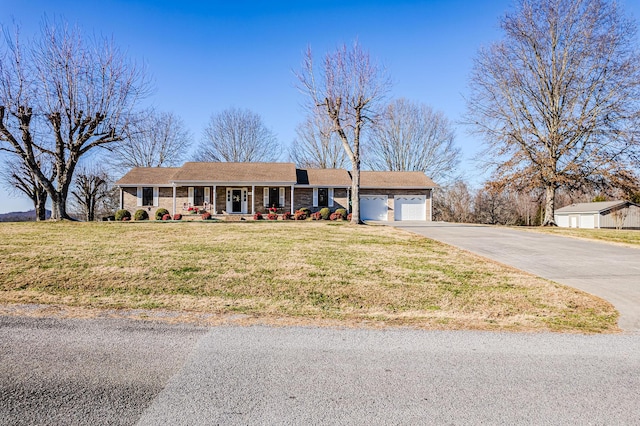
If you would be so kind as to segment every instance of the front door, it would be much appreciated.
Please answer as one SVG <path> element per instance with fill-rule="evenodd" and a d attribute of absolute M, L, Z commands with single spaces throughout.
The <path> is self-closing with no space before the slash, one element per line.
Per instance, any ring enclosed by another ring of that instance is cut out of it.
<path fill-rule="evenodd" d="M 233 191 L 232 189 L 232 213 L 242 213 L 242 190 L 238 189 L 234 189 Z"/>

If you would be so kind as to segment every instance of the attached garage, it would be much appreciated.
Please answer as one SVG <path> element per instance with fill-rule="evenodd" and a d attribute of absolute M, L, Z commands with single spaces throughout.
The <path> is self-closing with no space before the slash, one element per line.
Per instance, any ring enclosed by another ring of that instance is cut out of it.
<path fill-rule="evenodd" d="M 388 209 L 387 205 L 388 197 L 385 195 L 364 195 L 360 197 L 360 216 L 362 220 L 388 221 Z"/>
<path fill-rule="evenodd" d="M 394 221 L 403 221 L 418 220 L 422 221 L 426 220 L 426 195 L 396 195 L 394 199 Z"/>

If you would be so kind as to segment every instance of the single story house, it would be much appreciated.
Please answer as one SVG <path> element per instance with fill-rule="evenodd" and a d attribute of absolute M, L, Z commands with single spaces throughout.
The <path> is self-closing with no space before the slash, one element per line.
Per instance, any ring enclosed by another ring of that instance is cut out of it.
<path fill-rule="evenodd" d="M 554 216 L 556 224 L 560 227 L 583 228 L 609 228 L 640 229 L 640 206 L 631 202 L 630 201 L 616 201 L 581 203 L 572 204 L 556 210 Z"/>
<path fill-rule="evenodd" d="M 173 214 L 182 213 L 194 208 L 208 211 L 214 215 L 252 215 L 257 212 L 264 213 L 271 207 L 277 208 L 280 213 L 306 207 L 314 211 L 327 207 L 333 211 L 339 208 L 350 209 L 351 187 L 351 173 L 343 169 L 297 169 L 293 163 L 267 163 L 187 162 L 180 168 L 134 168 L 115 183 L 120 190 L 120 208 L 134 211 L 143 207 L 151 212 L 163 207 Z M 383 172 L 361 171 L 360 199 L 362 219 L 390 221 L 399 220 L 432 220 L 432 192 L 436 184 L 422 172 Z"/>

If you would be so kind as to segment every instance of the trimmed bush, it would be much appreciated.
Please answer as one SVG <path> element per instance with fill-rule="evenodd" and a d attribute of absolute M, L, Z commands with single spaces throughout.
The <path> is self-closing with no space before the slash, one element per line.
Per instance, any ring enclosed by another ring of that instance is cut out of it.
<path fill-rule="evenodd" d="M 167 213 L 162 216 L 162 220 L 164 221 L 168 221 L 171 220 L 171 215 Z"/>
<path fill-rule="evenodd" d="M 292 214 L 290 212 L 286 212 L 282 214 L 282 220 L 291 220 L 292 218 Z"/>
<path fill-rule="evenodd" d="M 270 220 L 276 220 L 278 219 L 278 215 L 274 213 L 270 213 L 267 215 L 267 219 Z"/>
<path fill-rule="evenodd" d="M 310 208 L 306 208 L 306 207 L 298 210 L 304 213 L 306 217 L 311 217 L 312 211 Z"/>
<path fill-rule="evenodd" d="M 333 213 L 340 219 L 345 220 L 347 217 L 347 213 L 346 209 L 340 208 Z"/>
<path fill-rule="evenodd" d="M 297 220 L 305 220 L 307 217 L 306 213 L 301 210 L 297 210 L 294 214 L 294 219 Z"/>
<path fill-rule="evenodd" d="M 114 218 L 115 221 L 121 221 L 125 220 L 126 217 L 129 221 L 131 217 L 131 213 L 128 210 L 124 209 L 116 211 Z"/>
<path fill-rule="evenodd" d="M 206 212 L 202 213 L 202 220 L 210 220 L 212 215 L 211 214 L 211 213 L 204 211 Z"/>
<path fill-rule="evenodd" d="M 314 212 L 316 213 L 312 213 L 311 216 L 312 220 L 321 220 L 322 218 L 321 213 L 319 212 Z"/>
<path fill-rule="evenodd" d="M 256 212 L 253 217 L 254 220 L 263 220 L 264 218 L 262 214 L 258 212 Z"/>
<path fill-rule="evenodd" d="M 173 216 L 173 220 L 174 220 L 178 221 L 182 219 L 182 215 L 180 214 L 176 214 Z"/>
<path fill-rule="evenodd" d="M 160 208 L 156 211 L 155 216 L 155 220 L 163 220 L 163 217 L 168 214 L 169 214 L 168 210 L 164 208 Z"/>
<path fill-rule="evenodd" d="M 137 221 L 144 221 L 149 219 L 149 216 L 146 210 L 142 209 L 140 209 L 136 211 L 134 215 L 134 219 Z"/>
<path fill-rule="evenodd" d="M 329 220 L 330 218 L 331 212 L 329 208 L 327 207 L 323 207 L 319 212 L 323 220 Z"/>
<path fill-rule="evenodd" d="M 340 219 L 340 216 L 338 215 L 334 212 L 335 213 L 331 213 L 330 218 L 331 221 L 334 221 Z"/>
<path fill-rule="evenodd" d="M 347 216 L 347 220 L 350 221 L 352 220 L 352 215 L 350 212 Z"/>

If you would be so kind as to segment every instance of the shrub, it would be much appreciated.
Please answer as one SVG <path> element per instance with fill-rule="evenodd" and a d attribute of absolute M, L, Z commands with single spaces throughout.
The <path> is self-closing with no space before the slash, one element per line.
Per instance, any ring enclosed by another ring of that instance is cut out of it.
<path fill-rule="evenodd" d="M 270 213 L 267 215 L 267 219 L 270 220 L 276 220 L 278 219 L 278 215 L 274 213 Z"/>
<path fill-rule="evenodd" d="M 206 212 L 202 213 L 202 220 L 210 220 L 212 216 L 211 213 L 204 211 Z"/>
<path fill-rule="evenodd" d="M 164 208 L 160 208 L 156 211 L 155 216 L 155 220 L 162 220 L 162 219 L 165 215 L 169 214 L 168 210 Z"/>
<path fill-rule="evenodd" d="M 171 215 L 167 213 L 162 216 L 162 220 L 165 221 L 171 220 Z"/>
<path fill-rule="evenodd" d="M 306 207 L 298 210 L 304 213 L 306 217 L 311 217 L 312 211 L 310 208 L 306 208 Z"/>
<path fill-rule="evenodd" d="M 282 220 L 291 220 L 292 216 L 293 215 L 289 212 L 286 212 L 282 214 Z"/>
<path fill-rule="evenodd" d="M 173 216 L 173 220 L 174 220 L 178 221 L 182 219 L 182 215 L 180 214 L 176 214 Z"/>
<path fill-rule="evenodd" d="M 130 221 L 131 219 L 130 217 L 126 216 L 122 218 L 122 221 Z"/>
<path fill-rule="evenodd" d="M 319 212 L 314 212 L 316 213 L 312 213 L 311 216 L 312 220 L 321 220 L 322 218 L 321 213 Z"/>
<path fill-rule="evenodd" d="M 338 215 L 334 212 L 335 213 L 331 213 L 330 217 L 329 217 L 331 221 L 334 221 L 340 219 L 339 215 Z"/>
<path fill-rule="evenodd" d="M 262 214 L 258 212 L 256 212 L 253 217 L 254 220 L 262 220 L 264 219 Z"/>
<path fill-rule="evenodd" d="M 347 220 L 350 221 L 351 221 L 352 217 L 352 215 L 350 212 L 347 216 Z"/>
<path fill-rule="evenodd" d="M 134 219 L 137 221 L 141 221 L 148 220 L 149 218 L 149 216 L 146 210 L 142 209 L 140 209 L 136 211 L 134 215 Z"/>
<path fill-rule="evenodd" d="M 337 219 L 345 220 L 347 217 L 347 213 L 346 209 L 342 208 L 338 208 L 334 213 L 337 217 Z"/>
<path fill-rule="evenodd" d="M 329 208 L 325 207 L 319 211 L 319 212 L 323 220 L 329 220 L 330 218 L 331 213 Z"/>
<path fill-rule="evenodd" d="M 301 210 L 297 210 L 294 214 L 294 219 L 297 220 L 304 220 L 308 217 L 307 216 L 305 212 Z"/>
<path fill-rule="evenodd" d="M 117 221 L 123 221 L 126 216 L 127 220 L 130 220 L 131 216 L 131 214 L 128 210 L 124 209 L 116 211 L 114 219 Z"/>

